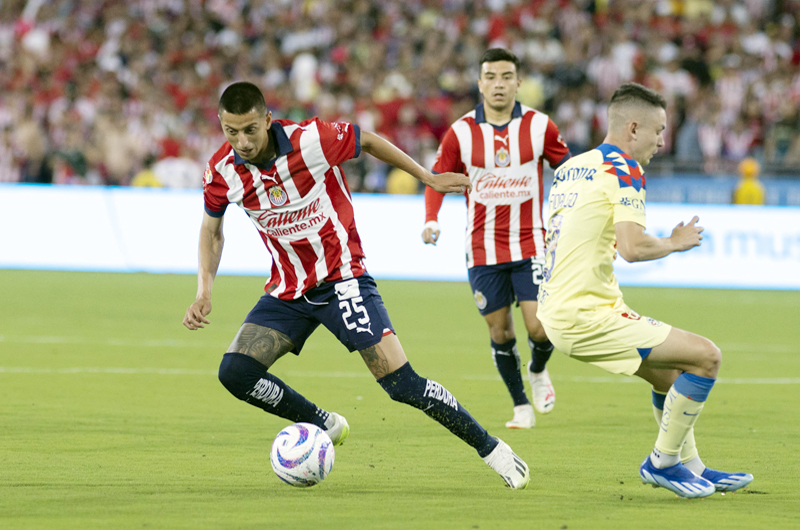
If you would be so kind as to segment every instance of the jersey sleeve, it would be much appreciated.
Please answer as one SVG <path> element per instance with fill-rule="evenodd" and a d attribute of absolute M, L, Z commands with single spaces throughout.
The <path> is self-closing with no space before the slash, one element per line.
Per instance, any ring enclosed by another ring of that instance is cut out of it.
<path fill-rule="evenodd" d="M 444 194 L 439 192 L 430 187 L 426 187 L 425 192 L 425 209 L 426 213 L 425 222 L 434 221 L 438 221 L 438 212 L 440 211 L 444 198 Z"/>
<path fill-rule="evenodd" d="M 466 174 L 466 168 L 461 159 L 460 145 L 452 126 L 445 135 L 437 151 L 432 171 L 436 173 L 456 172 Z"/>
<path fill-rule="evenodd" d="M 213 217 L 222 217 L 229 203 L 227 196 L 228 187 L 225 181 L 219 173 L 213 169 L 210 162 L 207 163 L 203 179 L 203 184 L 204 204 L 206 213 Z"/>
<path fill-rule="evenodd" d="M 545 133 L 543 151 L 543 156 L 548 162 L 553 169 L 557 168 L 572 156 L 567 145 L 562 138 L 557 126 L 552 120 L 548 118 L 548 123 Z"/>
<path fill-rule="evenodd" d="M 330 166 L 337 166 L 349 159 L 359 157 L 361 150 L 361 142 L 360 129 L 357 125 L 347 122 L 325 122 L 315 118 L 316 125 L 319 132 L 321 146 L 324 154 Z"/>
<path fill-rule="evenodd" d="M 445 135 L 437 151 L 432 171 L 436 174 L 450 172 L 454 172 L 466 174 L 466 169 L 461 159 L 460 146 L 456 135 L 451 127 Z M 437 191 L 427 186 L 425 192 L 425 196 L 426 222 L 431 221 L 436 221 L 444 199 L 444 194 Z"/>
<path fill-rule="evenodd" d="M 645 191 L 644 186 L 637 190 L 636 187 L 620 183 L 618 187 L 613 191 L 612 197 L 614 216 L 614 224 L 621 222 L 630 221 L 646 227 L 645 214 Z"/>

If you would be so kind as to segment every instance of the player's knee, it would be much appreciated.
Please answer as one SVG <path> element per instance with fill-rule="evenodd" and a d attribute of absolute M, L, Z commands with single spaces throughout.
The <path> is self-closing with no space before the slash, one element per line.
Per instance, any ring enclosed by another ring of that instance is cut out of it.
<path fill-rule="evenodd" d="M 540 325 L 538 326 L 532 327 L 528 329 L 529 336 L 533 342 L 543 342 L 549 340 L 545 332 L 543 327 Z"/>
<path fill-rule="evenodd" d="M 510 341 L 515 339 L 515 333 L 513 329 L 508 329 L 504 327 L 498 326 L 489 326 L 489 331 L 491 340 L 499 344 L 504 344 Z"/>
<path fill-rule="evenodd" d="M 253 359 L 243 354 L 237 353 L 225 353 L 219 367 L 218 377 L 222 385 L 232 394 L 239 399 L 245 400 L 247 396 L 247 392 L 253 388 L 253 379 L 257 380 L 260 377 L 252 362 L 258 362 Z"/>
<path fill-rule="evenodd" d="M 700 357 L 701 361 L 701 369 L 706 372 L 706 377 L 716 378 L 721 364 L 722 357 L 721 350 L 711 341 L 705 338 Z"/>

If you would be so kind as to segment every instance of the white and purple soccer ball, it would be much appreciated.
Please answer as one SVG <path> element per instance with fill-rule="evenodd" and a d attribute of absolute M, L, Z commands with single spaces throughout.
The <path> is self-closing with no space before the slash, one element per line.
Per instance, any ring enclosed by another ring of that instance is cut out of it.
<path fill-rule="evenodd" d="M 317 426 L 307 423 L 296 423 L 285 428 L 277 435 L 272 445 L 270 457 L 272 467 L 277 476 L 286 483 L 298 487 L 309 487 L 318 484 L 329 474 L 333 466 L 335 456 L 333 443 L 327 434 Z"/>

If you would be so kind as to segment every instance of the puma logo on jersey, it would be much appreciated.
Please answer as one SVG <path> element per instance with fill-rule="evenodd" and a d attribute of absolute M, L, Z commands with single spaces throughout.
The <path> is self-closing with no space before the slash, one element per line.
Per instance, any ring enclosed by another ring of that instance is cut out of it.
<path fill-rule="evenodd" d="M 506 137 L 501 137 L 497 135 L 494 136 L 495 141 L 499 141 L 505 145 L 507 146 L 508 144 L 508 138 Z"/>

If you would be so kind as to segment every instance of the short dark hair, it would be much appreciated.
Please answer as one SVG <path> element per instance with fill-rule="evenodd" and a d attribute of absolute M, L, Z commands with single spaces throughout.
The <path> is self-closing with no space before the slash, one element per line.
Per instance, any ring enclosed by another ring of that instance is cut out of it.
<path fill-rule="evenodd" d="M 520 68 L 520 61 L 514 53 L 502 48 L 493 48 L 485 51 L 480 60 L 479 67 L 480 68 L 479 77 L 482 72 L 482 65 L 487 62 L 507 61 L 514 63 L 518 75 Z"/>
<path fill-rule="evenodd" d="M 641 102 L 654 107 L 659 107 L 666 110 L 667 104 L 665 98 L 655 91 L 637 83 L 629 82 L 618 87 L 613 94 L 609 103 L 609 107 L 620 104 L 626 104 L 634 102 Z"/>
<path fill-rule="evenodd" d="M 244 115 L 255 109 L 259 113 L 266 114 L 267 109 L 264 97 L 260 89 L 254 84 L 247 82 L 236 82 L 227 87 L 224 91 L 219 102 L 219 113 L 225 111 L 231 114 Z"/>

